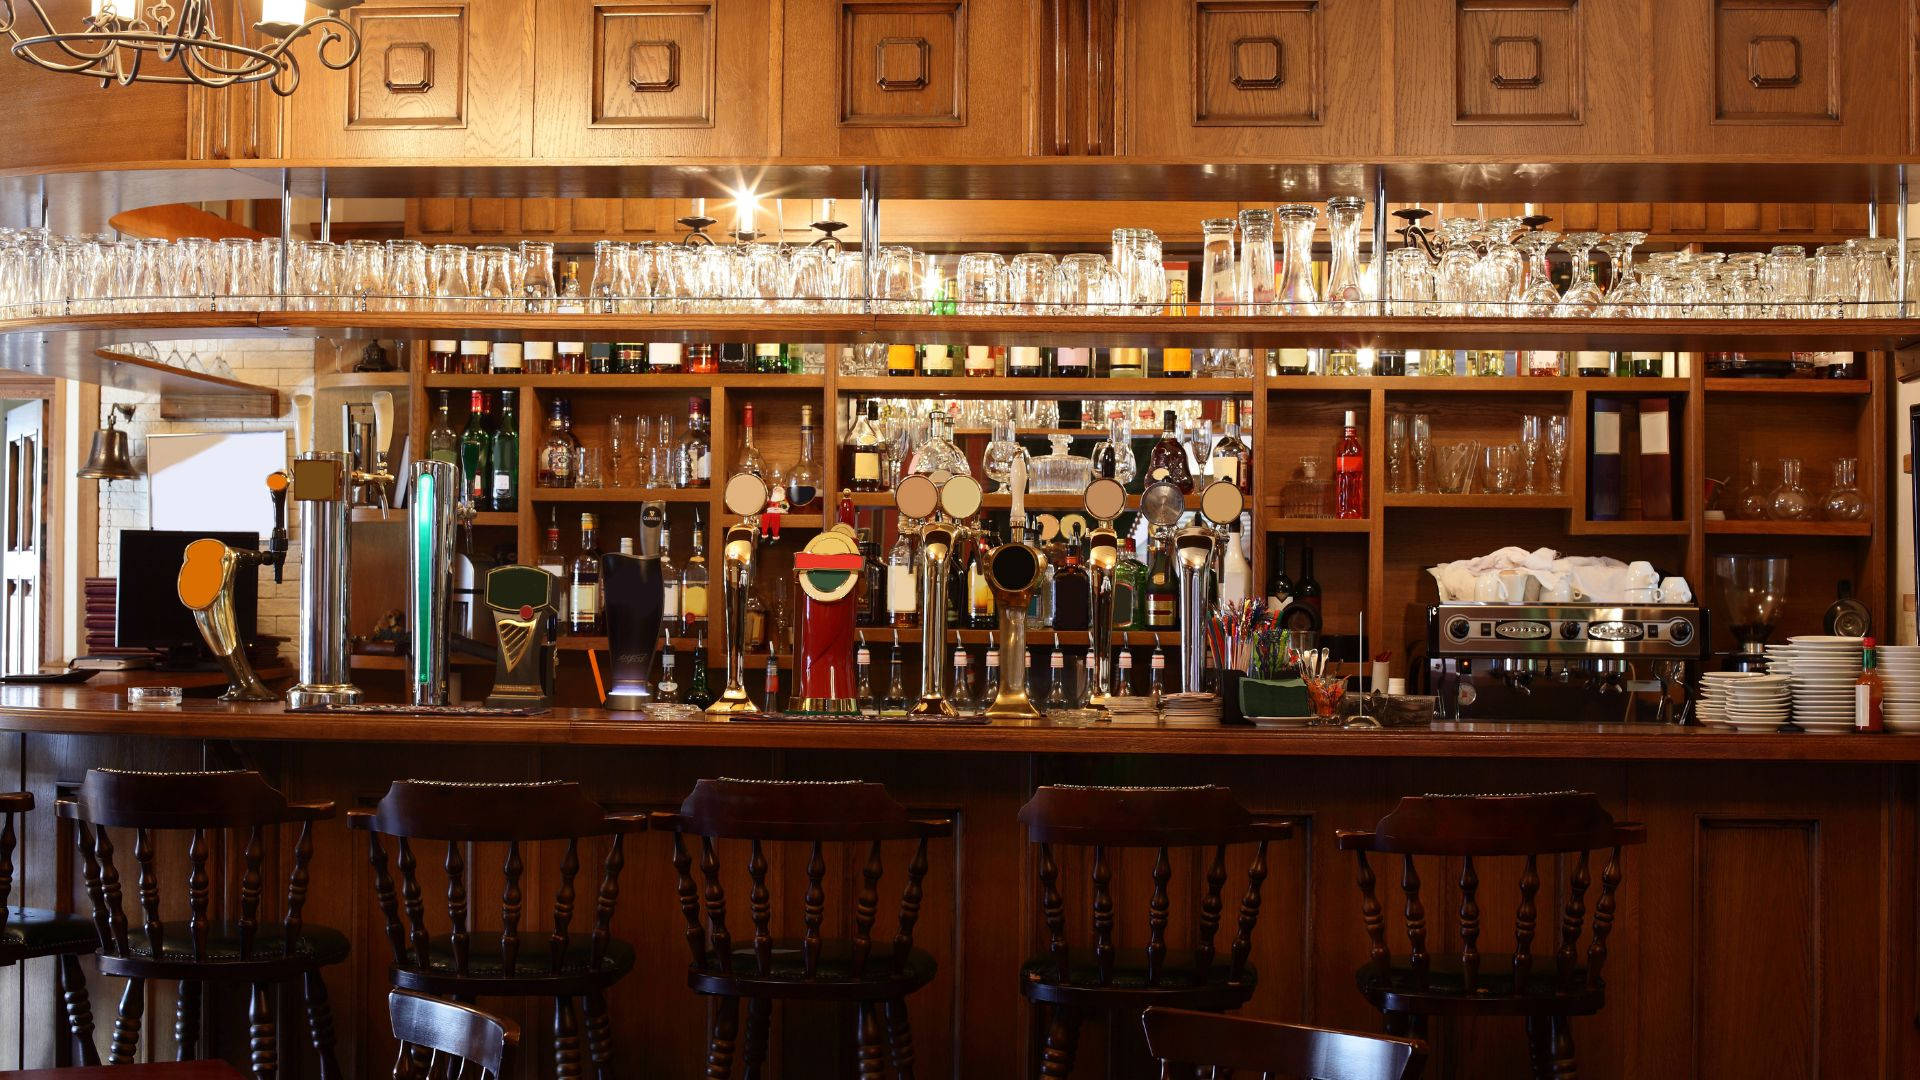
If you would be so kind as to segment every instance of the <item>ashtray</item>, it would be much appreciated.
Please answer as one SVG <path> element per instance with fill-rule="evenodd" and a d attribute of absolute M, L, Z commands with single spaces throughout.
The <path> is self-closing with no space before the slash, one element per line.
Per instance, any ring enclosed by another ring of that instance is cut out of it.
<path fill-rule="evenodd" d="M 129 688 L 127 698 L 129 705 L 140 706 L 179 706 L 183 699 L 183 688 L 175 686 L 148 686 Z"/>

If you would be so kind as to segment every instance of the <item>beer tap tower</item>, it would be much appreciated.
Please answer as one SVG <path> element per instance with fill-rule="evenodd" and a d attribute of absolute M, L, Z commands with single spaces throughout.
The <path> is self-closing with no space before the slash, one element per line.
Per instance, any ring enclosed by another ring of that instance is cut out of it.
<path fill-rule="evenodd" d="M 757 711 L 744 686 L 747 605 L 753 586 L 757 547 L 760 539 L 760 514 L 767 506 L 768 488 L 761 478 L 751 473 L 738 473 L 727 482 L 723 498 L 728 512 L 741 516 L 742 521 L 728 528 L 722 547 L 722 590 L 726 661 L 726 684 L 720 696 L 706 710 L 707 715 L 726 716 Z"/>
<path fill-rule="evenodd" d="M 1179 578 L 1180 666 L 1183 693 L 1200 693 L 1202 688 L 1206 657 L 1204 625 L 1208 608 L 1208 589 L 1221 529 L 1239 516 L 1244 504 L 1243 497 L 1233 482 L 1220 481 L 1211 485 L 1202 493 L 1201 512 L 1207 523 L 1198 523 L 1179 530 L 1174 536 L 1176 572 Z"/>
<path fill-rule="evenodd" d="M 611 664 L 611 684 L 606 697 L 606 708 L 616 711 L 636 711 L 653 701 L 654 695 L 649 682 L 664 616 L 665 584 L 660 560 L 664 549 L 665 505 L 662 501 L 642 504 L 638 556 L 613 552 L 602 555 L 602 577 Z"/>
<path fill-rule="evenodd" d="M 347 484 L 355 475 L 348 453 L 313 450 L 313 403 L 311 395 L 296 395 L 296 458 L 293 464 L 291 492 L 300 510 L 301 568 L 299 647 L 299 681 L 287 694 L 288 707 L 296 709 L 359 704 L 363 692 L 351 683 L 348 648 L 349 576 L 351 565 L 350 509 Z"/>
<path fill-rule="evenodd" d="M 1095 684 L 1088 692 L 1088 705 L 1104 709 L 1112 695 L 1115 588 L 1114 573 L 1119 557 L 1118 538 L 1112 523 L 1124 509 L 1126 497 L 1124 486 L 1115 479 L 1103 477 L 1093 480 L 1085 492 L 1084 509 L 1097 525 L 1088 534 L 1088 564 L 1091 596 L 1090 645 L 1095 661 Z"/>
<path fill-rule="evenodd" d="M 408 554 L 408 592 L 406 606 L 410 633 L 408 694 L 412 706 L 441 707 L 448 704 L 447 669 L 449 603 L 452 590 L 452 560 L 461 509 L 459 467 L 449 462 L 428 460 L 413 462 L 409 487 L 407 536 Z"/>
<path fill-rule="evenodd" d="M 797 692 L 789 708 L 796 714 L 859 715 L 854 664 L 856 593 L 864 563 L 852 525 L 839 523 L 813 537 L 795 557 L 795 569 L 801 593 L 795 663 Z"/>
<path fill-rule="evenodd" d="M 1044 553 L 1026 541 L 1025 501 L 1027 474 L 1025 458 L 1014 458 L 1008 482 L 1011 494 L 1010 541 L 994 549 L 988 556 L 988 579 L 999 614 L 999 647 L 1002 659 L 996 696 L 984 712 L 989 719 L 1038 719 L 1042 715 L 1032 702 L 1027 689 L 1026 611 L 1034 590 L 1043 582 L 1046 568 Z"/>
<path fill-rule="evenodd" d="M 182 603 L 192 611 L 197 627 L 226 674 L 230 685 L 219 699 L 223 701 L 276 701 L 280 696 L 261 683 L 246 654 L 246 642 L 240 638 L 234 603 L 235 572 L 245 566 L 271 566 L 276 583 L 282 581 L 288 540 L 285 524 L 285 505 L 289 479 L 285 472 L 275 471 L 265 480 L 274 508 L 274 523 L 266 551 L 237 550 L 213 538 L 198 539 L 186 548 L 177 579 L 177 593 Z"/>
<path fill-rule="evenodd" d="M 942 484 L 926 474 L 905 477 L 896 490 L 896 505 L 903 520 L 926 521 L 920 528 L 920 554 L 917 585 L 922 615 L 921 695 L 908 711 L 909 718 L 952 718 L 958 713 L 947 699 L 944 657 L 948 609 L 947 586 L 950 560 L 955 546 L 968 534 L 965 522 L 978 512 L 982 493 L 979 483 L 969 476 L 948 476 Z"/>

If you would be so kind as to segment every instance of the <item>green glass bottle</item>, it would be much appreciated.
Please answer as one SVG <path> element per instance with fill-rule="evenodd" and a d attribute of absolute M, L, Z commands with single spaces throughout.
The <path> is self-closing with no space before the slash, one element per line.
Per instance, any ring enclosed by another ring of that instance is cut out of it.
<path fill-rule="evenodd" d="M 500 415 L 491 441 L 490 454 L 492 509 L 497 512 L 514 512 L 517 508 L 518 472 L 518 423 L 516 403 L 517 391 L 510 389 L 501 390 Z"/>
<path fill-rule="evenodd" d="M 707 650 L 704 645 L 696 644 L 693 650 L 689 683 L 684 694 L 685 704 L 703 709 L 712 704 L 716 699 L 709 687 Z"/>
<path fill-rule="evenodd" d="M 1114 570 L 1114 603 L 1113 626 L 1117 629 L 1148 630 L 1145 600 L 1148 569 L 1131 547 L 1123 547 Z"/>
<path fill-rule="evenodd" d="M 469 418 L 460 439 L 460 458 L 463 480 L 463 495 L 478 512 L 491 509 L 492 470 L 490 466 L 491 452 L 491 438 L 485 422 L 486 408 L 486 393 L 475 389 L 471 394 Z"/>
<path fill-rule="evenodd" d="M 459 434 L 453 427 L 451 421 L 450 391 L 441 390 L 437 392 L 435 418 L 428 437 L 428 459 L 455 464 L 460 464 Z"/>

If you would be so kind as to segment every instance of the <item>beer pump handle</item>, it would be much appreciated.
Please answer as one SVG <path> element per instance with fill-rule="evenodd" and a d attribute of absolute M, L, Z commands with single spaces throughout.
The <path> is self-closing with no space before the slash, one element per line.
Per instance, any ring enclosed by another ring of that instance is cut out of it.
<path fill-rule="evenodd" d="M 379 458 L 383 461 L 390 451 L 393 433 L 393 395 L 388 391 L 380 391 L 372 394 L 372 404 L 375 426 L 374 440 Z"/>
<path fill-rule="evenodd" d="M 1026 510 L 1027 464 L 1024 455 L 1016 455 L 1011 463 L 1009 481 L 1011 495 L 1009 524 L 1016 539 L 1024 539 L 1026 527 Z"/>
<path fill-rule="evenodd" d="M 314 438 L 313 415 L 314 398 L 309 394 L 295 394 L 294 401 L 296 420 L 294 430 L 296 455 L 304 455 L 312 451 Z"/>
<path fill-rule="evenodd" d="M 266 481 L 273 506 L 274 524 L 270 535 L 268 560 L 272 566 L 275 584 L 283 583 L 284 565 L 289 546 L 288 534 L 286 524 L 286 502 L 290 481 L 287 472 L 277 471 L 268 476 Z"/>

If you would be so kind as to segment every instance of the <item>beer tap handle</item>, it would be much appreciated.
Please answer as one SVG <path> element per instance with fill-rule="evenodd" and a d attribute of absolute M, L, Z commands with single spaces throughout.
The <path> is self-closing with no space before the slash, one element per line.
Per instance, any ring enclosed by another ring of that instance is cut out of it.
<path fill-rule="evenodd" d="M 1024 540 L 1026 531 L 1026 499 L 1027 477 L 1026 458 L 1022 455 L 1016 455 L 1011 463 L 1009 481 L 1011 496 L 1009 525 L 1016 540 Z"/>
<path fill-rule="evenodd" d="M 393 432 L 393 419 L 394 415 L 393 396 L 390 391 L 378 391 L 372 395 L 372 404 L 375 426 L 374 440 L 376 448 L 376 463 L 384 469 L 384 463 L 390 451 Z"/>
<path fill-rule="evenodd" d="M 314 402 L 313 396 L 309 394 L 295 394 L 294 401 L 296 419 L 294 431 L 296 455 L 304 455 L 311 452 L 314 448 L 313 408 Z"/>
<path fill-rule="evenodd" d="M 275 584 L 283 583 L 284 565 L 289 545 L 286 524 L 286 500 L 290 482 L 287 472 L 277 471 L 268 475 L 266 480 L 273 506 L 274 522 L 269 541 L 269 552 L 267 560 L 272 566 Z"/>

